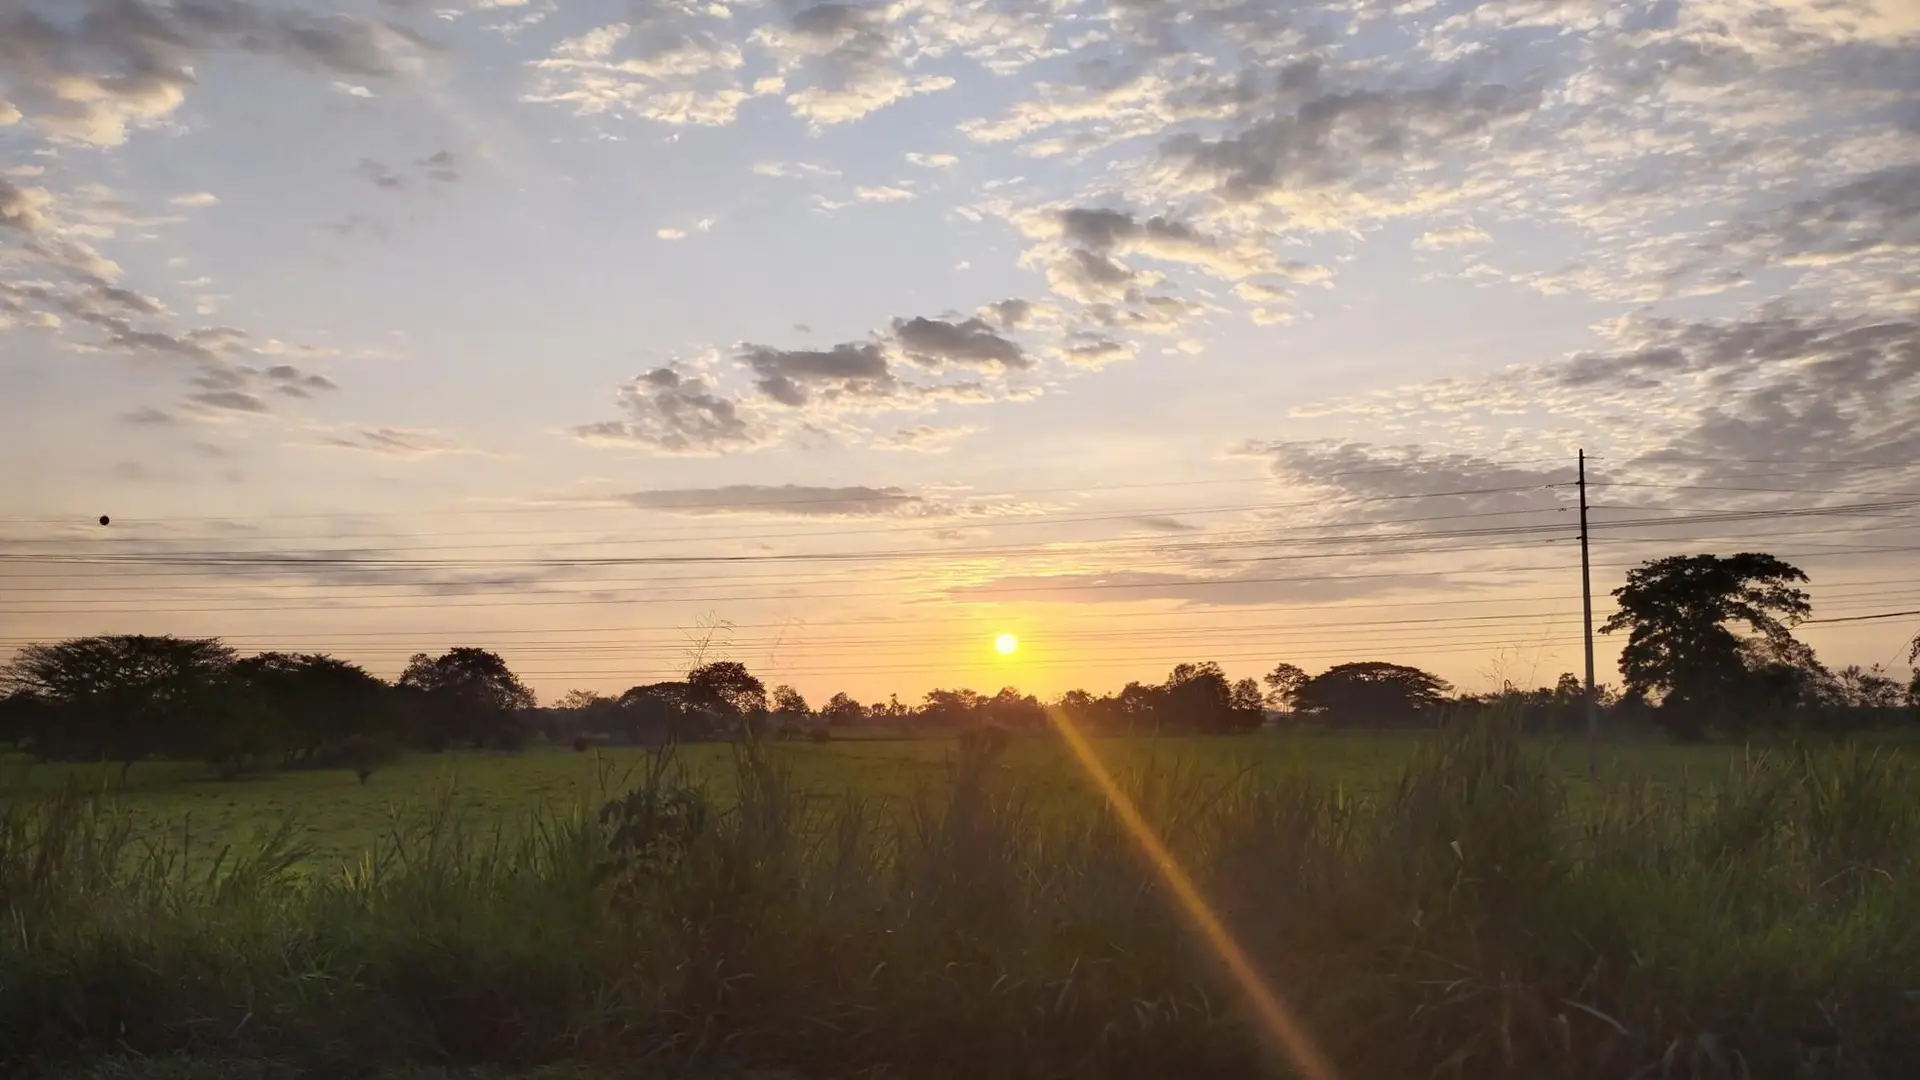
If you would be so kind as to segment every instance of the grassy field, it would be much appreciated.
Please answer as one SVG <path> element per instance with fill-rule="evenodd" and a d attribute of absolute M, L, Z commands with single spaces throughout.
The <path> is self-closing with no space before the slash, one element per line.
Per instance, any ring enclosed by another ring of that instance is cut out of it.
<path fill-rule="evenodd" d="M 543 747 L 512 754 L 478 751 L 409 755 L 362 784 L 341 769 L 214 779 L 206 767 L 192 762 L 143 762 L 122 778 L 119 766 L 37 765 L 21 757 L 0 763 L 0 792 L 46 794 L 72 781 L 101 792 L 139 821 L 141 836 L 179 842 L 193 862 L 211 858 L 228 844 L 245 844 L 288 824 L 316 866 L 349 865 L 429 809 L 455 808 L 476 828 L 494 824 L 513 834 L 536 812 L 598 807 L 628 787 L 647 767 L 649 752 L 636 748 L 603 748 L 585 752 Z M 1396 777 L 1422 739 L 1408 734 L 1269 732 L 1235 737 L 1108 738 L 1092 741 L 1110 769 L 1119 774 L 1162 765 L 1220 779 L 1244 773 L 1272 778 L 1296 776 L 1361 794 L 1375 793 Z M 894 804 L 944 782 L 957 748 L 952 737 L 860 738 L 828 743 L 771 743 L 764 752 L 811 799 L 830 803 L 852 796 Z M 1602 744 L 1603 774 L 1612 779 L 1645 778 L 1669 785 L 1723 780 L 1736 751 L 1726 746 L 1678 746 L 1651 742 Z M 1092 794 L 1084 772 L 1058 740 L 1038 737 L 1014 740 L 999 767 L 1039 804 L 1086 804 Z M 676 757 L 694 779 L 724 789 L 733 782 L 732 749 L 723 743 L 680 748 Z M 1585 746 L 1542 739 L 1533 742 L 1568 781 L 1585 777 Z"/>
<path fill-rule="evenodd" d="M 1597 1080 L 1892 1080 L 1920 1075 L 1920 777 L 1908 752 L 1884 747 L 1609 747 L 1601 783 L 1585 781 L 1581 749 L 1517 738 L 1494 722 L 1421 738 L 1299 735 L 1097 743 L 1144 822 L 1190 877 L 1170 878 L 1052 740 L 1017 740 L 1002 760 L 961 756 L 940 740 L 695 748 L 663 770 L 638 751 L 415 757 L 360 784 L 322 772 L 224 783 L 147 764 L 105 801 L 74 785 L 105 774 L 37 769 L 15 775 L 0 831 L 0 1074 L 167 1080 L 291 1077 L 908 1078 L 1324 1077 Z M 1192 895 L 1333 1070 L 1301 1066 L 1188 905 Z M 178 828 L 190 816 L 201 847 L 254 832 L 220 858 L 180 857 Z"/>

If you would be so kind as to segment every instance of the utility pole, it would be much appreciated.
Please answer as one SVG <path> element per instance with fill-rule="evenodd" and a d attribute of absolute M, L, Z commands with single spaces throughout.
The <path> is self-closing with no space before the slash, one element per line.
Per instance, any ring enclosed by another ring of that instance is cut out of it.
<path fill-rule="evenodd" d="M 1580 540 L 1585 658 L 1585 708 L 1587 724 L 1587 767 L 1589 779 L 1597 779 L 1598 769 L 1597 756 L 1598 720 L 1593 637 L 1588 518 L 1584 449 L 1579 449 L 1578 457 L 1579 536 Z"/>

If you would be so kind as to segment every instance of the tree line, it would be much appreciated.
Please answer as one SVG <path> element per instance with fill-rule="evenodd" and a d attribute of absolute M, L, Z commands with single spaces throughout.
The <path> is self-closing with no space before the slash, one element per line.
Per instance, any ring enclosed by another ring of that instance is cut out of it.
<path fill-rule="evenodd" d="M 273 768 L 345 767 L 364 778 L 404 748 L 438 751 L 455 746 L 515 750 L 534 739 L 572 743 L 685 741 L 753 735 L 823 739 L 848 726 L 881 725 L 933 730 L 1043 731 L 1057 714 L 1094 733 L 1239 733 L 1276 720 L 1307 725 L 1376 728 L 1431 726 L 1450 709 L 1496 706 L 1511 709 L 1533 730 L 1567 730 L 1580 722 L 1588 707 L 1584 682 L 1569 672 L 1550 686 L 1467 695 L 1420 668 L 1378 661 L 1340 663 L 1316 674 L 1282 661 L 1262 679 L 1231 680 L 1216 662 L 1181 663 L 1158 683 L 1133 682 L 1105 696 L 1074 689 L 1047 703 L 1009 686 L 990 696 L 968 689 L 935 689 L 911 707 L 897 700 L 865 705 L 840 692 L 815 709 L 790 685 L 771 688 L 735 660 L 696 664 L 682 679 L 637 685 L 616 696 L 575 689 L 544 710 L 499 654 L 472 646 L 413 656 L 397 680 L 387 682 L 350 661 L 318 653 L 265 652 L 243 657 L 219 639 L 106 634 L 27 646 L 0 670 L 0 738 L 43 759 L 132 763 L 153 758 L 202 759 L 223 775 Z M 1622 688 L 1601 688 L 1596 706 L 1616 716 L 1634 716 L 1684 739 L 1785 727 L 1836 730 L 1911 720 L 1920 703 L 1920 674 L 1904 685 L 1879 667 L 1830 670 L 1791 631 L 1812 612 L 1802 571 L 1769 555 L 1674 556 L 1631 570 L 1602 633 L 1628 632 L 1620 663 Z M 1920 659 L 1920 636 L 1908 659 Z"/>

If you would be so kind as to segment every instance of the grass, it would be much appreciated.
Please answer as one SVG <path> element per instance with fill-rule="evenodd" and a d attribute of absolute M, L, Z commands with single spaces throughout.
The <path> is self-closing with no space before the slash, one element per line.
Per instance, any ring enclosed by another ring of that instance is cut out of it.
<path fill-rule="evenodd" d="M 328 869 L 354 864 L 392 831 L 394 824 L 450 797 L 473 819 L 492 817 L 511 831 L 539 812 L 597 807 L 624 787 L 648 757 L 642 748 L 602 748 L 583 755 L 564 748 L 537 748 L 518 754 L 475 752 L 412 755 L 381 770 L 364 786 L 342 769 L 216 779 L 198 762 L 149 762 L 134 767 L 123 785 L 118 766 L 35 765 L 23 757 L 0 762 L 0 792 L 49 794 L 72 782 L 108 795 L 145 840 L 164 838 L 185 848 L 182 857 L 195 863 L 232 844 L 247 845 L 287 823 L 310 861 Z M 1332 787 L 1363 793 L 1379 791 L 1403 767 L 1420 740 L 1412 735 L 1266 733 L 1238 738 L 1101 739 L 1094 744 L 1116 769 L 1127 770 L 1158 759 L 1214 775 L 1304 776 Z M 812 798 L 830 803 L 852 793 L 880 803 L 898 803 L 942 777 L 956 748 L 952 738 L 849 739 L 827 744 L 781 743 L 765 747 L 767 758 Z M 1093 796 L 1078 766 L 1054 739 L 1022 739 L 1012 744 L 1004 763 L 1036 805 L 1091 804 Z M 1725 769 L 1730 749 L 1629 743 L 1602 746 L 1606 774 L 1632 773 L 1678 784 L 1688 775 L 1717 775 Z M 693 777 L 722 786 L 732 781 L 732 750 L 723 744 L 683 748 L 679 760 Z M 1584 749 L 1576 743 L 1537 742 L 1559 775 L 1570 780 L 1584 775 Z"/>
<path fill-rule="evenodd" d="M 828 748 L 706 749 L 696 759 L 639 759 L 628 791 L 603 816 L 563 805 L 529 806 L 514 829 L 448 795 L 394 821 L 348 869 L 323 870 L 291 828 L 196 862 L 129 812 L 70 783 L 0 810 L 0 1061 L 34 1076 L 468 1075 L 485 1068 L 542 1075 L 717 1076 L 1120 1077 L 1288 1075 L 1236 989 L 1113 816 L 1075 790 L 1042 782 L 1053 752 L 1033 743 L 1010 768 L 977 759 L 928 765 L 892 796 L 821 792 L 804 771 Z M 1397 754 L 1361 785 L 1278 762 L 1234 771 L 1181 747 L 1111 746 L 1128 790 L 1257 966 L 1290 1002 L 1346 1080 L 1409 1077 L 1900 1077 L 1920 1069 L 1920 777 L 1901 751 L 1853 747 L 1723 754 L 1717 769 L 1615 778 L 1599 791 L 1567 784 L 1570 761 L 1489 728 L 1374 747 Z M 535 754 L 512 764 L 573 768 Z"/>

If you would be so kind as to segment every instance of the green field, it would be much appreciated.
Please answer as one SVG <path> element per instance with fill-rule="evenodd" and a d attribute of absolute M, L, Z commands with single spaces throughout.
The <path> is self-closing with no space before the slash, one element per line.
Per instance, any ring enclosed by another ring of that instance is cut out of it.
<path fill-rule="evenodd" d="M 220 1080 L 317 1075 L 367 1077 L 912 1077 L 916 1080 L 1310 1076 L 1225 956 L 1230 941 L 1258 982 L 1279 992 L 1341 1080 L 1484 1077 L 1488 1080 L 1875 1080 L 1920 1072 L 1920 770 L 1906 749 L 1858 744 L 1743 748 L 1616 743 L 1603 748 L 1600 783 L 1586 780 L 1583 747 L 1517 737 L 1496 716 L 1426 736 L 1302 734 L 1093 742 L 1140 819 L 1111 812 L 1057 739 L 1017 738 L 999 759 L 941 739 L 686 747 L 664 771 L 645 750 L 415 755 L 360 782 L 338 771 L 213 781 L 197 766 L 140 763 L 118 789 L 119 770 L 14 764 L 0 829 L 0 1075 Z"/>
<path fill-rule="evenodd" d="M 542 747 L 518 753 L 471 751 L 410 755 L 380 771 L 364 784 L 344 770 L 315 770 L 215 779 L 206 767 L 192 762 L 141 762 L 122 778 L 119 766 L 38 765 L 19 757 L 0 767 L 0 791 L 46 793 L 76 781 L 134 817 L 144 837 L 184 846 L 190 860 L 210 858 L 229 842 L 243 845 L 286 824 L 314 866 L 348 865 L 433 811 L 455 811 L 469 830 L 500 829 L 513 836 L 535 815 L 595 809 L 634 784 L 654 754 L 639 748 L 606 747 L 584 752 Z M 1410 734 L 1326 733 L 1263 733 L 1249 736 L 1096 739 L 1092 744 L 1115 774 L 1163 768 L 1223 780 L 1246 772 L 1266 778 L 1301 777 L 1358 794 L 1373 794 L 1397 775 L 1423 737 Z M 769 760 L 812 800 L 828 803 L 852 798 L 893 805 L 944 784 L 957 747 L 952 737 L 850 738 L 830 743 L 770 743 L 764 748 Z M 1611 780 L 1648 779 L 1667 785 L 1720 782 L 1738 751 L 1724 746 L 1680 746 L 1649 742 L 1601 744 L 1602 773 Z M 1040 805 L 1085 803 L 1092 797 L 1084 771 L 1056 738 L 1016 738 L 998 766 L 1008 780 Z M 676 749 L 673 756 L 693 780 L 724 793 L 734 778 L 732 746 L 709 742 Z M 1535 741 L 1569 782 L 1585 777 L 1585 748 L 1580 742 Z"/>

